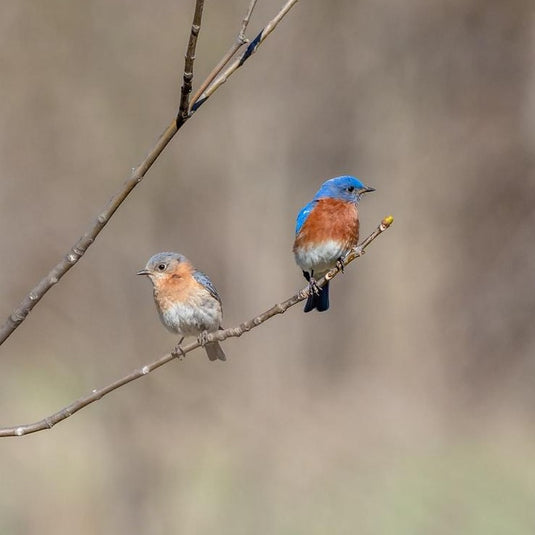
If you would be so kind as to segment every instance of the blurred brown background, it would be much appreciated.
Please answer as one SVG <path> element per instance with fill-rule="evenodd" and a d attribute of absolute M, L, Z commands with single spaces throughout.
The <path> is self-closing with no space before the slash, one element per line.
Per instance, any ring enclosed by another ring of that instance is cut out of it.
<path fill-rule="evenodd" d="M 168 352 L 176 341 L 158 322 L 148 281 L 135 276 L 151 254 L 164 250 L 182 251 L 211 276 L 225 301 L 225 326 L 232 326 L 282 300 L 305 284 L 291 254 L 295 214 L 326 178 L 350 172 L 378 190 L 361 204 L 363 236 L 391 213 L 396 223 L 332 287 L 332 308 L 328 313 L 303 315 L 301 306 L 224 345 L 230 361 L 210 364 L 201 351 L 179 365 L 174 362 L 93 405 L 49 431 L 0 442 L 0 534 L 180 533 L 269 534 L 532 534 L 535 529 L 535 450 L 534 207 L 535 5 L 532 0 L 340 1 L 301 0 L 261 49 L 185 126 L 74 270 L 50 292 L 0 350 L 0 425 L 37 421 L 84 394 Z M 5 0 L 0 18 L 1 320 L 70 247 L 153 144 L 175 112 L 194 1 Z M 207 1 L 197 54 L 195 83 L 199 83 L 234 40 L 249 0 Z M 260 0 L 248 32 L 251 37 L 279 10 L 281 0 Z"/>

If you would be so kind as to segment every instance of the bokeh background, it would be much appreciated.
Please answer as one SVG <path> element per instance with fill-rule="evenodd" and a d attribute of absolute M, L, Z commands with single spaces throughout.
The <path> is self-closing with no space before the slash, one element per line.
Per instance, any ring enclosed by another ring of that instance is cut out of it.
<path fill-rule="evenodd" d="M 225 342 L 228 363 L 209 363 L 200 350 L 181 364 L 172 363 L 101 400 L 49 431 L 0 441 L 0 534 L 180 534 L 532 534 L 535 529 L 535 301 L 534 282 L 535 4 L 530 0 L 364 0 L 300 1 L 260 50 L 185 126 L 86 254 L 0 348 L 0 426 L 33 422 L 169 351 L 176 341 L 158 322 L 148 281 L 134 275 L 152 253 L 172 249 L 186 254 L 213 279 L 225 302 L 225 326 L 233 326 L 293 294 L 304 283 L 291 255 L 295 214 L 326 178 L 350 172 L 378 190 L 361 203 L 362 233 L 367 234 L 389 213 L 395 225 L 333 284 L 331 311 L 305 315 L 297 306 L 243 337 Z M 183 59 L 193 12 L 193 1 L 89 0 L 4 0 L 0 20 L 0 252 L 0 311 L 3 321 L 31 287 L 62 257 L 150 148 L 176 112 Z M 195 68 L 196 87 L 234 40 L 249 0 L 207 1 Z M 254 36 L 282 5 L 280 0 L 259 0 L 248 34 Z"/>

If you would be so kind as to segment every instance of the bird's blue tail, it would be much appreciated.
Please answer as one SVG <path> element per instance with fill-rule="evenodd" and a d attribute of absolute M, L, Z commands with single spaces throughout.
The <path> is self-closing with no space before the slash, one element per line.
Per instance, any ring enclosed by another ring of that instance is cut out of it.
<path fill-rule="evenodd" d="M 319 295 L 313 292 L 308 296 L 306 304 L 303 312 L 308 312 L 312 310 L 316 309 L 321 312 L 328 310 L 329 306 L 329 281 L 323 287 L 319 288 Z"/>

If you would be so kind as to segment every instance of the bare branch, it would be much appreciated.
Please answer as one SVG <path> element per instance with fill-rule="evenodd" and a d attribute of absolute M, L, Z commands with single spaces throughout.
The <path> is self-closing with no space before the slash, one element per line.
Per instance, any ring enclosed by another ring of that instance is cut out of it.
<path fill-rule="evenodd" d="M 201 343 L 197 341 L 191 343 L 172 353 L 167 354 L 101 389 L 95 389 L 88 395 L 79 399 L 55 413 L 37 422 L 10 427 L 0 428 L 0 437 L 15 436 L 21 436 L 51 428 L 56 424 L 71 416 L 83 408 L 100 399 L 111 392 L 147 374 L 174 359 L 182 360 L 186 354 L 199 347 Z M 275 305 L 259 315 L 235 327 L 207 334 L 207 341 L 223 341 L 231 337 L 238 337 L 260 325 L 269 319 L 284 312 L 293 306 L 307 298 L 309 294 L 309 285 L 290 298 Z M 380 224 L 361 244 L 358 248 L 347 255 L 343 261 L 344 267 L 361 256 L 366 248 L 394 222 L 391 215 L 382 220 Z M 324 277 L 317 281 L 318 286 L 322 286 L 328 281 L 332 279 L 339 273 L 340 269 L 336 267 L 328 272 Z"/>
<path fill-rule="evenodd" d="M 192 90 L 193 70 L 197 40 L 201 25 L 204 4 L 204 0 L 196 0 L 195 10 L 189 41 L 185 58 L 185 63 L 183 77 L 183 84 L 181 88 L 181 95 L 178 115 L 177 116 L 177 128 L 188 119 L 189 107 L 189 97 Z"/>
<path fill-rule="evenodd" d="M 10 315 L 0 328 L 0 346 L 11 335 L 26 318 L 31 311 L 49 290 L 53 286 L 78 262 L 109 221 L 115 212 L 128 196 L 138 183 L 142 181 L 147 172 L 180 128 L 192 116 L 188 114 L 184 122 L 178 126 L 175 118 L 161 136 L 154 147 L 148 154 L 140 165 L 133 170 L 130 176 L 123 184 L 119 192 L 114 195 L 82 236 L 65 255 L 36 286 L 32 288 Z M 287 3 L 268 26 L 276 20 L 277 22 L 288 13 L 289 8 Z M 209 95 L 213 94 L 220 84 L 216 88 L 210 88 Z M 192 108 L 197 109 L 201 104 L 196 102 Z M 235 70 L 225 75 L 225 81 Z M 291 5 L 295 4 L 298 0 L 292 0 Z M 254 46 L 259 46 L 260 42 Z"/>
<path fill-rule="evenodd" d="M 234 43 L 231 47 L 206 78 L 194 95 L 191 100 L 190 113 L 192 106 L 196 103 L 200 96 L 212 82 L 232 58 L 237 51 L 245 44 L 249 41 L 248 40 L 245 35 L 246 29 L 253 11 L 256 4 L 257 0 L 252 0 L 250 4 L 247 12 L 242 21 L 242 25 L 239 33 Z"/>

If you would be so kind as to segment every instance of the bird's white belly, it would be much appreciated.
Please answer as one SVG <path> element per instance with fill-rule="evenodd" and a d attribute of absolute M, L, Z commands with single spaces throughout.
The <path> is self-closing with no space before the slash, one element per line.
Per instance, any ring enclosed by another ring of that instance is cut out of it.
<path fill-rule="evenodd" d="M 302 270 L 307 272 L 314 271 L 314 276 L 317 277 L 323 274 L 334 266 L 338 258 L 343 257 L 348 251 L 342 242 L 333 240 L 327 240 L 319 244 L 315 244 L 311 246 L 297 249 L 295 255 L 296 262 Z"/>
<path fill-rule="evenodd" d="M 168 330 L 182 336 L 196 336 L 204 331 L 213 332 L 219 328 L 221 321 L 221 306 L 217 301 L 206 299 L 200 306 L 196 305 L 180 303 L 171 305 L 165 310 L 160 311 L 161 320 Z"/>

